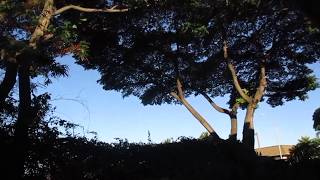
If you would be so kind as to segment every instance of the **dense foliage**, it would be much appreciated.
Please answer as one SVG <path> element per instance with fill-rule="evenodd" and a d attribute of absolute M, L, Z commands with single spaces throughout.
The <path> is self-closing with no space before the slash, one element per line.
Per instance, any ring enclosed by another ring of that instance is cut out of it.
<path fill-rule="evenodd" d="M 317 62 L 320 57 L 319 43 L 320 31 L 305 14 L 287 2 L 251 0 L 165 0 L 161 1 L 135 0 L 114 1 L 106 0 L 87 1 L 83 0 L 2 0 L 0 4 L 0 67 L 2 80 L 0 86 L 0 143 L 3 150 L 1 164 L 3 178 L 18 179 L 22 178 L 79 179 L 210 179 L 214 177 L 218 179 L 242 178 L 247 179 L 288 177 L 294 177 L 300 171 L 293 171 L 289 166 L 258 158 L 253 151 L 247 149 L 236 141 L 212 141 L 214 131 L 186 100 L 188 96 L 202 94 L 211 97 L 230 95 L 230 108 L 241 106 L 251 115 L 245 121 L 244 136 L 244 145 L 248 128 L 253 138 L 253 114 L 260 101 L 265 101 L 272 106 L 282 105 L 286 101 L 296 99 L 305 100 L 309 91 L 316 89 L 318 85 L 312 71 L 308 65 Z M 166 103 L 182 103 L 207 129 L 210 133 L 209 137 L 199 141 L 182 139 L 179 143 L 171 143 L 155 145 L 130 144 L 124 140 L 116 144 L 109 144 L 78 137 L 72 137 L 70 133 L 62 134 L 58 130 L 61 126 L 67 129 L 77 126 L 50 114 L 54 110 L 49 103 L 50 95 L 46 93 L 38 96 L 35 92 L 38 85 L 33 80 L 40 77 L 45 85 L 51 84 L 51 78 L 67 75 L 67 67 L 58 63 L 55 58 L 71 53 L 81 65 L 88 69 L 97 69 L 101 74 L 100 82 L 104 89 L 120 91 L 125 96 L 133 95 L 139 97 L 144 105 L 150 105 Z M 295 157 L 300 161 L 314 152 L 297 147 Z M 236 119 L 236 110 L 229 114 L 231 118 Z M 315 114 L 315 129 L 318 129 L 318 118 Z M 253 142 L 249 142 L 249 147 L 253 147 Z M 285 169 L 286 173 L 278 175 Z"/>
<path fill-rule="evenodd" d="M 320 160 L 320 138 L 315 138 L 311 139 L 308 137 L 302 137 L 299 141 L 293 148 L 291 151 L 291 155 L 290 159 L 291 163 L 300 163 L 311 160 Z"/>
<path fill-rule="evenodd" d="M 300 163 L 291 164 L 283 162 L 278 162 L 271 159 L 258 157 L 254 152 L 247 149 L 240 143 L 231 144 L 226 142 L 215 144 L 207 140 L 199 140 L 186 138 L 182 138 L 178 141 L 169 143 L 159 144 L 142 144 L 130 143 L 125 140 L 118 140 L 118 142 L 109 144 L 94 140 L 90 140 L 84 137 L 76 137 L 70 136 L 58 138 L 59 131 L 49 128 L 47 122 L 41 122 L 36 133 L 32 137 L 32 145 L 28 153 L 28 158 L 25 164 L 26 171 L 23 179 L 55 179 L 59 180 L 76 179 L 80 180 L 101 179 L 141 179 L 160 179 L 210 179 L 214 178 L 223 179 L 232 179 L 236 178 L 253 179 L 298 179 L 303 177 L 310 179 L 317 179 L 318 175 L 317 170 L 320 166 L 320 161 L 305 162 L 304 166 Z M 5 179 L 10 176 L 7 164 L 14 155 L 12 149 L 12 136 L 5 130 L 1 127 L 1 136 L 0 141 L 3 152 L 1 156 L 0 166 L 2 170 L 1 179 Z"/>
<path fill-rule="evenodd" d="M 121 92 L 124 97 L 131 95 L 137 96 L 144 105 L 151 105 L 167 103 L 182 103 L 205 127 L 211 134 L 215 131 L 208 124 L 184 99 L 191 95 L 206 94 L 211 97 L 230 95 L 230 109 L 237 103 L 248 112 L 245 118 L 244 139 L 249 138 L 248 145 L 253 148 L 254 135 L 253 116 L 259 102 L 265 101 L 272 106 L 278 106 L 295 99 L 306 100 L 308 92 L 316 89 L 318 84 L 312 70 L 308 65 L 319 61 L 320 56 L 319 45 L 320 31 L 302 12 L 280 1 L 261 1 L 257 3 L 249 1 L 208 1 L 204 0 L 194 1 L 173 1 L 169 0 L 150 3 L 147 8 L 138 8 L 116 17 L 104 15 L 98 16 L 86 15 L 88 21 L 93 23 L 89 26 L 83 27 L 79 30 L 79 36 L 84 37 L 89 44 L 88 61 L 77 61 L 86 68 L 97 69 L 101 74 L 100 82 L 105 90 L 115 90 Z M 88 38 L 87 34 L 93 34 Z"/>

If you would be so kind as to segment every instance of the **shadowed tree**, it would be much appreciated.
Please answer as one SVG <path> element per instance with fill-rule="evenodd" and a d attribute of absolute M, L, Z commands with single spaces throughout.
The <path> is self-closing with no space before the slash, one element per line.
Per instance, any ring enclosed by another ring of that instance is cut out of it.
<path fill-rule="evenodd" d="M 227 75 L 226 72 L 218 71 L 220 65 L 225 66 L 223 63 L 214 62 L 209 66 L 204 66 L 202 62 L 200 49 L 193 48 L 202 43 L 197 39 L 205 33 L 205 29 L 201 26 L 192 24 L 187 22 L 196 14 L 201 17 L 214 16 L 215 2 L 206 2 L 206 4 L 202 5 L 193 1 L 164 1 L 151 5 L 146 9 L 138 9 L 123 15 L 122 19 L 126 20 L 111 21 L 106 17 L 101 17 L 102 25 L 93 28 L 87 27 L 83 33 L 84 35 L 90 33 L 98 36 L 88 38 L 87 41 L 90 42 L 90 54 L 88 61 L 78 62 L 88 68 L 96 68 L 101 72 L 102 76 L 99 82 L 104 85 L 103 88 L 107 90 L 114 90 L 122 92 L 123 96 L 134 95 L 139 97 L 144 105 L 152 104 L 173 103 L 182 103 L 191 113 L 207 130 L 214 137 L 218 138 L 213 127 L 196 110 L 186 99 L 190 95 L 195 93 L 200 94 L 206 88 L 213 94 L 222 95 L 228 92 L 231 86 L 222 86 L 227 78 L 222 77 Z M 120 28 L 114 30 L 109 28 L 110 24 Z M 208 69 L 203 72 L 203 68 Z"/>
<path fill-rule="evenodd" d="M 236 99 L 242 100 L 242 107 L 246 109 L 245 123 L 243 130 L 243 142 L 250 148 L 254 148 L 254 135 L 253 118 L 255 109 L 260 101 L 265 100 L 272 106 L 282 105 L 286 99 L 286 101 L 292 100 L 296 98 L 303 100 L 307 98 L 307 92 L 318 87 L 316 79 L 312 74 L 312 70 L 308 68 L 308 64 L 316 62 L 319 58 L 318 44 L 319 30 L 311 28 L 312 24 L 300 12 L 288 9 L 283 6 L 278 2 L 272 1 L 264 3 L 262 1 L 258 6 L 244 3 L 238 3 L 234 2 L 227 4 L 221 14 L 220 19 L 213 23 L 213 21 L 206 21 L 208 33 L 203 38 L 207 48 L 205 50 L 208 56 L 208 60 L 204 63 L 209 63 L 218 59 L 224 59 L 232 79 L 232 83 L 240 98 L 235 97 L 230 99 L 229 103 L 234 104 Z M 216 44 L 221 46 L 216 48 Z"/>
<path fill-rule="evenodd" d="M 150 4 L 149 9 L 140 9 L 127 14 L 122 17 L 126 19 L 125 23 L 110 21 L 105 17 L 99 17 L 102 25 L 95 27 L 86 27 L 81 34 L 96 34 L 86 40 L 90 43 L 90 54 L 87 62 L 78 62 L 87 68 L 99 69 L 101 76 L 100 82 L 105 90 L 114 90 L 119 91 L 125 96 L 133 95 L 139 97 L 144 105 L 180 102 L 194 115 L 211 134 L 215 132 L 206 120 L 190 105 L 185 98 L 192 94 L 206 94 L 205 97 L 213 97 L 226 95 L 231 93 L 230 102 L 230 109 L 238 103 L 246 112 L 243 134 L 243 141 L 249 148 L 254 149 L 254 128 L 253 124 L 254 112 L 260 101 L 265 101 L 272 106 L 282 105 L 285 101 L 289 101 L 297 98 L 303 100 L 307 98 L 307 92 L 318 87 L 313 72 L 307 65 L 316 62 L 319 58 L 319 30 L 311 28 L 312 24 L 301 12 L 288 8 L 278 1 L 262 1 L 257 5 L 248 2 L 238 1 L 214 1 L 163 1 L 159 4 Z M 108 29 L 109 23 L 121 28 L 116 30 Z"/>
<path fill-rule="evenodd" d="M 243 142 L 253 149 L 254 145 L 254 133 L 253 120 L 254 112 L 259 102 L 265 99 L 272 106 L 282 105 L 284 100 L 288 101 L 296 98 L 303 100 L 307 98 L 307 92 L 318 87 L 316 79 L 312 74 L 312 70 L 308 68 L 308 64 L 316 62 L 319 58 L 318 44 L 319 30 L 310 30 L 311 25 L 300 12 L 287 9 L 276 2 L 269 2 L 265 4 L 262 1 L 258 7 L 259 11 L 255 12 L 253 15 L 239 21 L 231 14 L 225 16 L 223 23 L 228 22 L 228 25 L 223 25 L 223 29 L 227 32 L 223 31 L 222 35 L 224 43 L 223 50 L 227 64 L 232 76 L 234 87 L 247 104 L 244 128 L 243 133 Z M 273 11 L 269 10 L 272 5 Z"/>
<path fill-rule="evenodd" d="M 297 144 L 291 149 L 290 150 L 290 157 L 289 161 L 294 164 L 303 163 L 301 162 L 312 160 L 319 160 L 320 158 L 320 139 L 318 138 L 314 138 L 312 139 L 308 137 L 301 137 L 301 139 L 299 139 Z"/>
<path fill-rule="evenodd" d="M 19 179 L 24 173 L 24 164 L 28 147 L 28 131 L 30 126 L 34 121 L 34 117 L 31 96 L 32 89 L 31 78 L 41 75 L 47 79 L 46 83 L 50 82 L 49 77 L 53 76 L 66 75 L 66 67 L 60 65 L 54 61 L 55 57 L 71 53 L 77 54 L 79 57 L 83 57 L 83 52 L 85 48 L 85 44 L 78 39 L 74 33 L 75 26 L 62 19 L 61 13 L 71 10 L 77 12 L 74 16 L 78 16 L 79 12 L 88 13 L 96 13 L 103 12 L 107 13 L 120 12 L 124 12 L 128 9 L 118 8 L 119 6 L 110 6 L 111 1 L 90 1 L 90 3 L 83 1 L 62 1 L 46 0 L 6 1 L 0 1 L 1 39 L 1 65 L 6 72 L 0 86 L 1 113 L 3 110 L 5 102 L 16 81 L 16 76 L 18 76 L 19 88 L 19 97 L 18 116 L 16 121 L 14 134 L 15 138 L 15 148 L 16 154 L 12 163 L 12 179 Z"/>

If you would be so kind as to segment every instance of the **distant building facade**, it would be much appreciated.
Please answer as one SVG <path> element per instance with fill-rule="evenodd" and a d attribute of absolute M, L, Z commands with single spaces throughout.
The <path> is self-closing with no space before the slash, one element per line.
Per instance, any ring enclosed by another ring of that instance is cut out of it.
<path fill-rule="evenodd" d="M 271 157 L 275 159 L 276 160 L 287 160 L 290 155 L 290 149 L 294 146 L 292 145 L 274 145 L 276 146 L 271 146 L 259 148 L 255 149 L 256 153 L 260 156 Z"/>

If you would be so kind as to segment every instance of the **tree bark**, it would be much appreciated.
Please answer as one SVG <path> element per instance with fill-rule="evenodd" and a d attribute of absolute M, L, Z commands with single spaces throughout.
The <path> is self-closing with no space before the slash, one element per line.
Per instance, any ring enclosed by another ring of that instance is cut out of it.
<path fill-rule="evenodd" d="M 261 100 L 264 94 L 267 84 L 266 76 L 265 63 L 265 59 L 262 59 L 260 63 L 260 73 L 259 86 L 258 86 L 254 96 L 249 96 L 243 92 L 243 91 L 238 81 L 238 79 L 236 71 L 233 65 L 228 57 L 227 44 L 225 40 L 224 43 L 223 47 L 224 57 L 227 63 L 228 69 L 229 69 L 232 76 L 233 83 L 235 88 L 242 98 L 246 100 L 248 104 L 247 107 L 246 113 L 243 130 L 243 141 L 242 141 L 248 148 L 253 149 L 254 149 L 254 127 L 253 122 L 254 112 L 257 105 Z"/>
<path fill-rule="evenodd" d="M 210 134 L 215 133 L 215 132 L 211 126 L 197 111 L 189 104 L 187 100 L 183 99 L 181 101 L 182 103 L 195 118 L 203 125 Z"/>
<path fill-rule="evenodd" d="M 38 23 L 34 31 L 31 36 L 30 40 L 29 41 L 29 47 L 33 48 L 31 49 L 36 49 L 38 40 L 43 36 L 48 27 L 50 23 L 50 21 L 54 13 L 54 0 L 46 0 L 40 17 L 38 21 Z"/>
<path fill-rule="evenodd" d="M 10 92 L 13 88 L 16 82 L 17 70 L 18 68 L 16 63 L 14 62 L 6 62 L 6 70 L 4 78 L 0 85 L 0 112 L 3 110 L 4 106 L 5 99 L 8 97 Z"/>
<path fill-rule="evenodd" d="M 248 148 L 253 149 L 254 149 L 254 127 L 253 122 L 254 112 L 257 105 L 261 100 L 264 94 L 267 84 L 265 66 L 265 62 L 264 58 L 261 62 L 260 72 L 260 76 L 259 85 L 256 91 L 252 101 L 249 101 L 248 104 L 245 119 L 243 130 L 243 142 Z"/>
<path fill-rule="evenodd" d="M 238 140 L 237 139 L 237 118 L 231 118 L 231 129 L 230 131 L 229 140 L 234 141 Z"/>
<path fill-rule="evenodd" d="M 21 179 L 24 174 L 24 167 L 25 161 L 27 157 L 28 147 L 28 140 L 29 142 L 28 132 L 29 128 L 33 121 L 31 108 L 31 93 L 30 70 L 29 53 L 26 51 L 22 51 L 17 60 L 19 64 L 18 70 L 19 88 L 19 101 L 18 118 L 15 124 L 14 141 L 14 150 L 15 152 L 14 157 L 14 161 L 12 179 Z M 40 17 L 37 25 L 35 29 L 30 38 L 28 46 L 34 51 L 37 47 L 38 40 L 43 36 L 49 25 L 51 17 L 53 16 L 54 6 L 54 0 L 46 0 Z"/>
<path fill-rule="evenodd" d="M 18 72 L 19 88 L 19 101 L 18 118 L 15 125 L 14 140 L 15 155 L 14 168 L 14 179 L 19 179 L 23 176 L 24 172 L 24 166 L 27 155 L 29 140 L 28 135 L 28 131 L 32 123 L 31 96 L 31 90 L 29 66 L 27 61 L 24 59 L 22 64 L 20 64 Z"/>
<path fill-rule="evenodd" d="M 221 139 L 211 126 L 206 120 L 206 119 L 199 114 L 188 102 L 185 98 L 183 88 L 182 90 L 182 85 L 178 76 L 176 82 L 177 86 L 177 92 L 179 93 L 173 92 L 170 93 L 170 94 L 184 105 L 193 116 L 203 125 L 210 134 L 211 139 L 214 141 L 218 141 Z"/>
<path fill-rule="evenodd" d="M 244 124 L 243 131 L 243 139 L 242 141 L 248 148 L 253 149 L 254 149 L 254 129 L 253 120 L 255 108 L 255 104 L 254 106 L 252 103 L 249 103 L 247 107 Z"/>
<path fill-rule="evenodd" d="M 229 140 L 234 141 L 234 142 L 237 141 L 237 129 L 238 131 L 237 126 L 237 111 L 239 107 L 239 104 L 237 103 L 235 103 L 232 108 L 232 109 L 229 114 L 231 122 L 231 128 L 230 133 Z"/>
<path fill-rule="evenodd" d="M 215 139 L 220 139 L 220 137 L 218 135 L 204 117 L 203 117 L 191 106 L 185 98 L 181 98 L 175 93 L 171 93 L 171 95 L 181 102 L 188 110 L 202 125 L 210 134 Z"/>

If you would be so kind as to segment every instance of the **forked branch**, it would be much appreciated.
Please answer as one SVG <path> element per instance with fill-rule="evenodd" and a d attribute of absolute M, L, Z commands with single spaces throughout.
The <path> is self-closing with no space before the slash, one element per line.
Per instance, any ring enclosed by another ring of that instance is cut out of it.
<path fill-rule="evenodd" d="M 192 106 L 193 105 L 189 104 L 187 100 L 185 99 L 184 94 L 182 87 L 182 85 L 178 77 L 177 79 L 177 91 L 179 92 L 171 92 L 170 95 L 171 95 L 183 104 L 194 117 L 203 125 L 210 134 L 216 134 L 214 130 L 211 125 L 207 122 L 205 118 L 200 115 Z"/>
<path fill-rule="evenodd" d="M 233 82 L 234 85 L 236 89 L 242 98 L 246 100 L 247 102 L 251 102 L 252 98 L 250 97 L 246 94 L 244 92 L 241 87 L 239 82 L 238 79 L 235 68 L 231 62 L 228 56 L 227 45 L 226 41 L 224 41 L 223 52 L 224 50 L 224 58 L 227 62 L 228 68 L 230 71 L 232 76 Z"/>
<path fill-rule="evenodd" d="M 214 102 L 206 93 L 201 93 L 204 98 L 211 104 L 213 108 L 219 112 L 224 113 L 229 115 L 230 113 L 230 111 L 221 107 Z"/>

